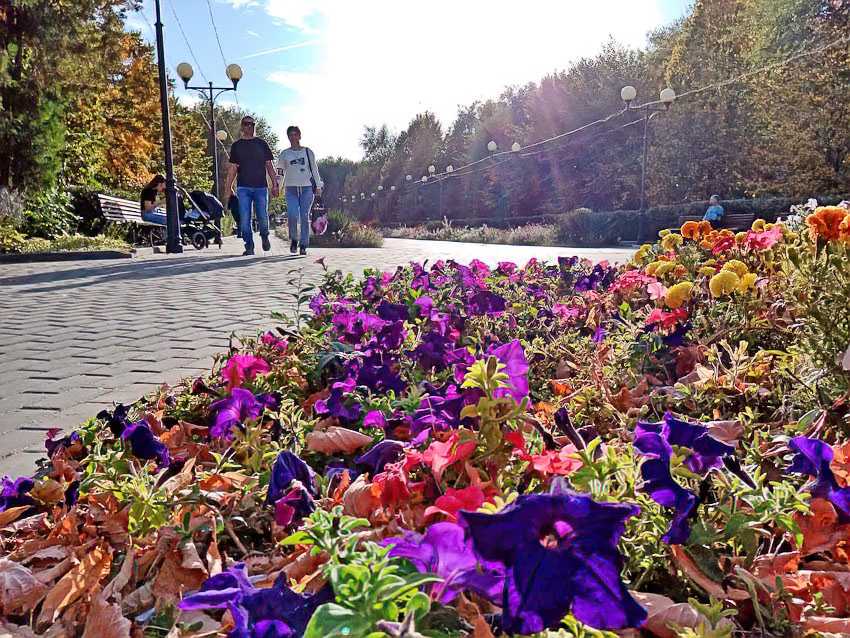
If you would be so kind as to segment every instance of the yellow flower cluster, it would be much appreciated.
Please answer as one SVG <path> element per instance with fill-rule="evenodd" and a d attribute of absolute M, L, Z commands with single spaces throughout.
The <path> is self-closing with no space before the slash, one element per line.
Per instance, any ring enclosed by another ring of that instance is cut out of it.
<path fill-rule="evenodd" d="M 686 281 L 675 284 L 669 289 L 665 299 L 665 302 L 667 306 L 673 309 L 680 308 L 687 299 L 693 286 L 692 282 Z"/>
<path fill-rule="evenodd" d="M 757 275 L 747 271 L 747 266 L 738 260 L 731 260 L 718 272 L 709 280 L 709 289 L 713 297 L 719 297 L 730 294 L 736 290 L 743 292 L 752 288 L 757 280 Z"/>
<path fill-rule="evenodd" d="M 650 244 L 643 244 L 636 252 L 633 257 L 633 261 L 638 264 L 643 264 L 647 257 L 647 253 L 653 248 Z"/>
<path fill-rule="evenodd" d="M 663 237 L 662 242 L 662 247 L 667 251 L 674 251 L 678 247 L 682 245 L 683 241 L 682 235 L 674 233 L 670 233 Z"/>
<path fill-rule="evenodd" d="M 646 265 L 645 274 L 649 276 L 654 276 L 659 278 L 672 271 L 675 270 L 676 266 L 673 262 L 659 260 Z"/>

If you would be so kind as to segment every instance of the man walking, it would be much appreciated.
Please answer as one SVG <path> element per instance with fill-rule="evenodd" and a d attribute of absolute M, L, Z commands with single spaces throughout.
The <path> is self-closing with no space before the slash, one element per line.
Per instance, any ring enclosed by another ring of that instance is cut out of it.
<path fill-rule="evenodd" d="M 256 124 L 252 116 L 244 116 L 241 122 L 241 139 L 233 143 L 230 151 L 228 172 L 225 185 L 225 193 L 231 193 L 234 179 L 237 178 L 237 194 L 239 205 L 241 235 L 245 243 L 244 255 L 254 255 L 254 243 L 252 221 L 252 207 L 257 219 L 263 250 L 267 251 L 271 248 L 269 236 L 268 199 L 269 192 L 267 178 L 271 183 L 271 195 L 276 198 L 279 193 L 273 161 L 274 157 L 268 143 L 254 135 Z"/>

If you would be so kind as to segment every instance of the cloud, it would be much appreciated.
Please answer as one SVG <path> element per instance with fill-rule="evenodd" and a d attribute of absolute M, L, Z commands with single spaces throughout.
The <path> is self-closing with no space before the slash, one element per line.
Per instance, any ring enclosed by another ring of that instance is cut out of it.
<path fill-rule="evenodd" d="M 361 156 L 358 144 L 364 125 L 388 124 L 395 132 L 405 128 L 415 115 L 429 109 L 437 115 L 446 129 L 454 120 L 458 107 L 479 99 L 497 98 L 507 85 L 521 85 L 541 79 L 544 75 L 568 68 L 573 61 L 595 55 L 610 37 L 630 46 L 645 46 L 647 33 L 665 22 L 657 2 L 610 0 L 603 5 L 575 0 L 505 4 L 482 0 L 435 0 L 426 5 L 394 0 L 371 0 L 365 3 L 307 0 L 296 5 L 288 0 L 266 0 L 266 11 L 295 28 L 318 28 L 322 42 L 309 73 L 280 68 L 267 78 L 298 92 L 287 106 L 286 120 L 292 117 L 293 107 L 306 141 L 320 155 Z M 282 112 L 268 115 L 279 134 L 287 127 Z"/>
<path fill-rule="evenodd" d="M 238 10 L 239 9 L 262 7 L 262 5 L 259 1 L 255 0 L 216 0 L 217 3 L 229 5 Z"/>
<path fill-rule="evenodd" d="M 250 36 L 253 37 L 257 38 L 261 37 L 260 34 L 252 30 L 246 30 L 245 33 Z"/>

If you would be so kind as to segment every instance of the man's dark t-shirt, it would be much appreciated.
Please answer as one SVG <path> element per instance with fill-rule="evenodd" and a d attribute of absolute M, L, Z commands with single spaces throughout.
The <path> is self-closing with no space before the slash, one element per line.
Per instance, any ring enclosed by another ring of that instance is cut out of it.
<path fill-rule="evenodd" d="M 141 193 L 140 202 L 141 212 L 145 212 L 145 207 L 144 202 L 149 201 L 155 204 L 157 197 L 158 193 L 156 188 L 150 187 L 144 187 Z"/>
<path fill-rule="evenodd" d="M 238 164 L 237 181 L 237 187 L 265 188 L 267 186 L 265 162 L 275 159 L 269 146 L 263 139 L 256 138 L 236 140 L 231 147 L 229 160 L 231 164 Z"/>

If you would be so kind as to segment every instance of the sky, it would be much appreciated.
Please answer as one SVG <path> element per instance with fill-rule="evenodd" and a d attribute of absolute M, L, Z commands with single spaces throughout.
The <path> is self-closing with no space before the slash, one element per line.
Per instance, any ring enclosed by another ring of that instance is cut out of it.
<path fill-rule="evenodd" d="M 387 124 L 394 133 L 404 130 L 415 115 L 427 110 L 435 113 L 445 129 L 454 121 L 459 106 L 498 97 L 506 87 L 539 81 L 544 75 L 567 69 L 575 60 L 596 55 L 610 38 L 633 47 L 644 47 L 648 33 L 684 15 L 690 0 L 539 0 L 506 2 L 502 0 L 433 0 L 429 3 L 391 0 L 161 0 L 167 70 L 176 79 L 176 65 L 186 60 L 195 68 L 192 84 L 214 82 L 216 86 L 228 86 L 225 64 L 238 63 L 245 73 L 236 91 L 217 97 L 216 104 L 236 104 L 265 118 L 284 142 L 286 126 L 296 124 L 302 129 L 302 143 L 313 149 L 318 157 L 339 156 L 357 160 L 363 156 L 359 143 L 365 127 Z M 129 13 L 126 24 L 154 44 L 155 0 L 144 0 L 142 11 Z M 197 93 L 184 90 L 178 78 L 177 98 L 188 104 L 199 99 Z"/>

